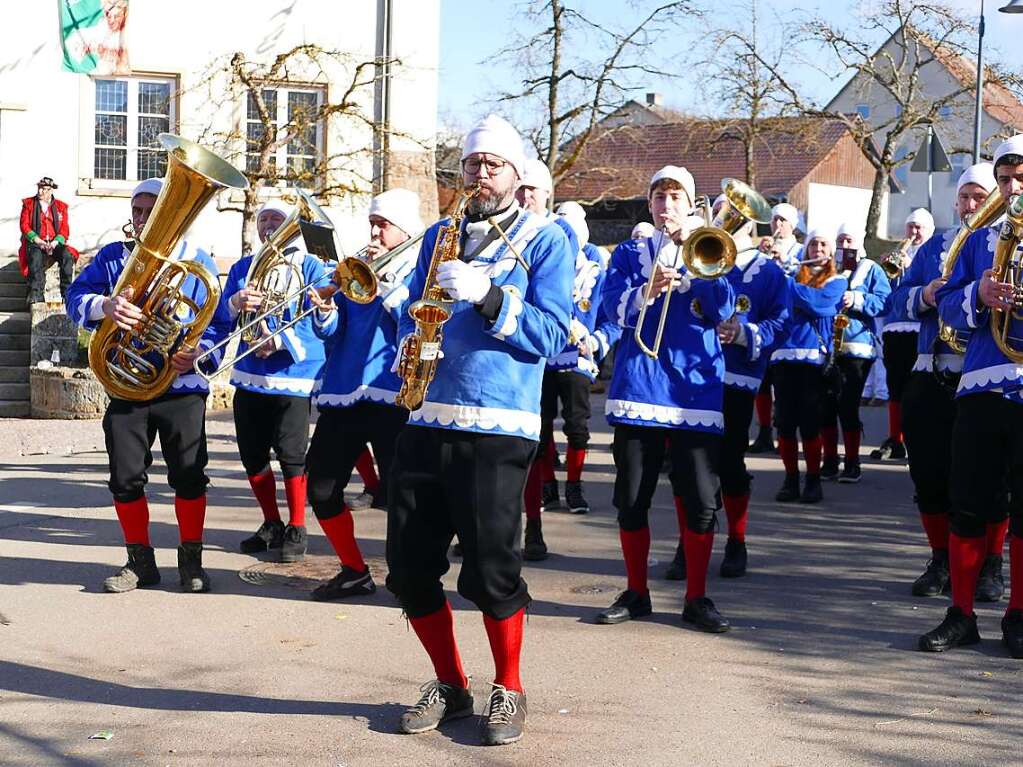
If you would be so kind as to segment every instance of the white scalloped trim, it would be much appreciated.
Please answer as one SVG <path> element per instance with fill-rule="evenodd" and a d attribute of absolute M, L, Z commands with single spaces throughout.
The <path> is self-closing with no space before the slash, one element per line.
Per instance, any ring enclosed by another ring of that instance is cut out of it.
<path fill-rule="evenodd" d="M 943 273 L 949 250 L 951 244 L 958 232 L 962 227 L 960 226 L 952 229 L 946 230 L 943 235 L 941 249 L 939 255 L 939 271 Z"/>
<path fill-rule="evenodd" d="M 626 319 L 627 308 L 631 302 L 637 299 L 642 300 L 641 288 L 637 287 L 627 289 L 622 293 L 616 313 L 618 325 L 624 328 L 628 327 Z"/>
<path fill-rule="evenodd" d="M 314 383 L 313 379 L 294 378 L 281 376 L 270 376 L 255 374 L 235 369 L 231 372 L 230 381 L 233 385 L 251 386 L 294 394 L 307 395 L 311 394 Z"/>
<path fill-rule="evenodd" d="M 762 340 L 760 331 L 758 325 L 754 323 L 747 323 L 746 327 L 752 337 L 752 348 L 750 352 L 749 358 L 751 362 L 756 361 L 760 356 L 762 349 Z"/>
<path fill-rule="evenodd" d="M 585 299 L 589 300 L 601 271 L 601 267 L 598 263 L 591 261 L 583 256 L 583 263 L 580 265 L 578 261 L 573 286 L 573 295 L 574 303 L 578 304 L 580 300 Z M 583 255 L 581 251 L 579 255 Z"/>
<path fill-rule="evenodd" d="M 784 348 L 775 350 L 771 356 L 771 361 L 808 361 L 817 362 L 821 360 L 821 351 L 817 349 Z"/>
<path fill-rule="evenodd" d="M 591 335 L 598 340 L 601 358 L 605 357 L 609 352 L 609 344 L 606 335 L 603 331 L 598 330 Z"/>
<path fill-rule="evenodd" d="M 196 373 L 189 373 L 184 375 L 180 375 L 175 378 L 170 388 L 171 391 L 204 392 L 208 392 L 208 385 L 206 381 Z"/>
<path fill-rule="evenodd" d="M 973 309 L 974 305 L 974 294 L 977 284 L 975 280 L 964 289 L 964 298 L 961 307 L 965 315 L 967 324 L 970 328 L 975 329 L 977 326 Z"/>
<path fill-rule="evenodd" d="M 842 347 L 841 356 L 845 356 L 866 359 L 870 359 L 875 357 L 876 351 L 873 343 L 851 342 L 843 342 Z"/>
<path fill-rule="evenodd" d="M 539 414 L 526 411 L 463 405 L 453 405 L 426 401 L 420 409 L 411 412 L 409 422 L 429 425 L 436 424 L 447 427 L 453 425 L 461 429 L 469 429 L 475 427 L 488 431 L 499 431 L 503 433 L 521 434 L 534 439 L 539 437 L 541 421 Z"/>
<path fill-rule="evenodd" d="M 994 254 L 996 250 L 996 246 L 999 238 L 999 231 L 998 227 L 993 226 L 988 228 L 987 246 L 990 253 Z"/>
<path fill-rule="evenodd" d="M 914 333 L 918 333 L 920 329 L 920 322 L 915 322 L 899 321 L 884 325 L 882 334 L 886 334 L 890 332 Z"/>
<path fill-rule="evenodd" d="M 681 408 L 615 399 L 608 399 L 605 404 L 605 416 L 666 424 L 678 426 L 683 424 L 723 429 L 724 421 L 722 413 L 717 411 Z"/>
<path fill-rule="evenodd" d="M 346 394 L 324 393 L 320 392 L 316 394 L 315 403 L 318 407 L 345 407 L 360 401 L 367 400 L 393 405 L 398 393 L 399 392 L 366 385 L 361 385 L 353 391 Z"/>
<path fill-rule="evenodd" d="M 909 288 L 906 304 L 906 314 L 912 319 L 919 319 L 920 305 L 919 303 L 922 299 L 922 286 Z"/>
<path fill-rule="evenodd" d="M 1023 365 L 1008 363 L 971 371 L 963 374 L 957 391 L 962 392 L 980 388 L 987 388 L 992 385 L 1008 381 L 1018 383 L 1023 376 Z"/>
<path fill-rule="evenodd" d="M 515 333 L 518 327 L 518 318 L 522 313 L 524 308 L 523 303 L 516 295 L 509 290 L 504 290 L 504 301 L 508 304 L 506 313 L 500 327 L 495 330 L 495 337 L 503 340 L 507 337 Z"/>
<path fill-rule="evenodd" d="M 961 373 L 963 366 L 963 357 L 959 355 L 951 353 L 937 355 L 936 366 L 939 371 L 946 372 Z M 915 372 L 932 372 L 935 366 L 935 362 L 934 355 L 930 353 L 918 354 L 917 358 L 912 369 Z"/>
<path fill-rule="evenodd" d="M 746 284 L 751 283 L 756 276 L 763 270 L 768 260 L 761 255 L 753 259 L 751 263 L 743 273 L 742 283 Z"/>
<path fill-rule="evenodd" d="M 758 391 L 761 384 L 761 379 L 755 377 L 737 374 L 726 370 L 724 377 L 724 385 L 731 386 L 752 391 Z"/>

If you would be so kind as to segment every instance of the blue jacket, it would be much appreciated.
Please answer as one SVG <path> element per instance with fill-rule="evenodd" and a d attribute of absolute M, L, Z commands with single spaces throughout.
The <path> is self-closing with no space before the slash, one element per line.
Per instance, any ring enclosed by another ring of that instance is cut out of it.
<path fill-rule="evenodd" d="M 98 315 L 100 302 L 106 297 L 111 296 L 130 253 L 123 242 L 115 242 L 104 246 L 78 276 L 69 288 L 66 299 L 67 313 L 79 326 L 91 331 L 99 327 L 104 316 Z M 230 331 L 232 320 L 223 305 L 219 304 L 214 316 L 201 338 L 199 350 L 207 350 L 224 338 Z M 218 279 L 219 271 L 214 261 L 206 252 L 192 247 L 182 239 L 170 258 L 175 261 L 192 260 L 202 265 L 214 280 Z M 176 376 L 169 389 L 168 393 L 208 393 L 208 383 L 194 371 Z M 201 307 L 206 301 L 206 293 L 202 283 L 190 275 L 183 283 L 183 294 Z M 215 372 L 224 353 L 221 349 L 205 362 L 202 371 L 208 374 Z"/>
<path fill-rule="evenodd" d="M 940 371 L 958 373 L 962 370 L 963 356 L 954 352 L 948 345 L 938 339 L 939 317 L 937 308 L 924 303 L 922 296 L 924 287 L 933 280 L 941 277 L 944 269 L 949 248 L 959 229 L 951 229 L 933 236 L 918 250 L 910 267 L 906 272 L 892 300 L 893 304 L 904 304 L 909 319 L 919 321 L 918 354 L 913 370 L 925 372 Z M 967 332 L 959 332 L 960 337 L 969 337 Z"/>
<path fill-rule="evenodd" d="M 849 285 L 844 274 L 834 274 L 819 289 L 798 283 L 792 276 L 788 277 L 787 302 L 790 320 L 789 333 L 783 343 L 772 353 L 771 360 L 772 364 L 780 362 L 797 362 L 823 366 L 832 349 L 834 316 L 838 313 L 844 293 Z"/>
<path fill-rule="evenodd" d="M 463 301 L 451 304 L 452 315 L 444 326 L 441 358 L 422 407 L 410 413 L 409 424 L 492 434 L 501 434 L 538 440 L 540 429 L 540 393 L 545 360 L 561 351 L 567 342 L 570 321 L 575 255 L 561 226 L 521 209 L 506 234 L 529 268 L 528 273 L 499 238 L 468 262 L 489 276 L 495 289 L 480 308 Z M 433 224 L 423 239 L 410 291 L 410 302 L 421 297 L 438 230 L 447 220 Z M 415 322 L 403 310 L 398 338 L 414 332 Z"/>
<path fill-rule="evenodd" d="M 985 270 L 991 268 L 995 249 L 999 234 L 999 227 L 988 227 L 977 231 L 969 237 L 946 284 L 937 291 L 938 307 L 941 319 L 953 328 L 971 332 L 963 363 L 963 371 L 956 396 L 986 391 L 996 390 L 1013 399 L 1018 399 L 1023 389 L 1023 365 L 1010 361 L 996 345 L 990 328 L 991 310 L 980 302 L 978 295 L 978 281 Z M 1012 319 L 1009 324 L 1009 334 L 1018 338 L 1023 337 L 1023 321 Z"/>
<path fill-rule="evenodd" d="M 669 239 L 659 234 L 641 241 L 628 240 L 619 245 L 611 256 L 602 304 L 607 314 L 615 319 L 623 331 L 606 400 L 605 413 L 609 423 L 687 429 L 721 434 L 723 430 L 722 404 L 725 369 L 724 357 L 716 330 L 718 323 L 732 316 L 735 310 L 735 297 L 730 282 L 724 278 L 712 280 L 688 279 L 672 290 L 660 354 L 653 360 L 636 345 L 634 331 L 645 290 L 655 258 L 662 264 L 675 266 L 685 275 L 678 248 Z M 642 335 L 645 345 L 652 346 L 666 294 L 661 294 L 647 309 Z"/>
<path fill-rule="evenodd" d="M 326 355 L 323 341 L 314 331 L 312 314 L 278 336 L 280 348 L 265 359 L 251 353 L 233 367 L 230 382 L 240 389 L 258 393 L 308 397 L 321 373 Z M 302 283 L 319 287 L 326 285 L 326 272 L 322 260 L 293 248 L 285 250 L 285 257 L 300 269 Z M 246 286 L 247 276 L 253 260 L 251 255 L 241 259 L 231 267 L 221 300 L 228 314 L 233 315 L 237 325 L 237 315 L 231 310 L 230 299 Z M 295 307 L 308 308 L 308 300 L 304 294 L 285 310 L 283 318 L 285 324 L 293 318 Z M 291 293 L 300 285 L 294 278 L 283 290 Z M 237 353 L 243 354 L 250 345 L 240 340 Z M 267 324 L 271 333 L 277 329 L 277 321 L 272 318 Z"/>
<path fill-rule="evenodd" d="M 854 303 L 846 312 L 850 320 L 849 324 L 844 333 L 840 356 L 862 359 L 872 359 L 876 358 L 877 324 L 876 318 L 882 314 L 892 291 L 891 282 L 881 267 L 876 262 L 861 257 L 852 273 L 847 275 L 849 282 L 847 290 L 854 294 Z"/>
<path fill-rule="evenodd" d="M 735 266 L 726 276 L 736 296 L 736 313 L 745 330 L 746 345 L 726 344 L 724 348 L 726 371 L 724 385 L 756 392 L 759 388 L 773 350 L 784 338 L 788 330 L 787 283 L 785 274 L 779 265 L 771 259 L 753 250 L 740 253 Z"/>
<path fill-rule="evenodd" d="M 896 295 L 912 266 L 912 260 L 910 265 L 901 276 L 891 281 L 891 293 L 885 305 L 882 326 L 882 333 L 897 332 L 908 332 L 919 333 L 920 323 L 909 316 L 904 302 L 898 302 L 894 300 Z M 912 247 L 908 250 L 914 262 L 916 254 L 922 246 Z"/>

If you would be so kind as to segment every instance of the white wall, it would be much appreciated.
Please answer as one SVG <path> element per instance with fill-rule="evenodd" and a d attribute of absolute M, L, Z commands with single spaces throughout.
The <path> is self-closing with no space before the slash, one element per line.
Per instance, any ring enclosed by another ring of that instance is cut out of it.
<path fill-rule="evenodd" d="M 89 251 L 116 237 L 129 216 L 128 184 L 114 191 L 90 189 L 92 120 L 89 101 L 93 92 L 88 76 L 62 72 L 57 23 L 58 3 L 40 0 L 24 4 L 0 28 L 0 257 L 17 251 L 19 200 L 35 193 L 34 182 L 42 175 L 50 175 L 61 185 L 56 195 L 70 204 L 71 244 Z M 253 59 L 266 60 L 303 42 L 351 52 L 353 61 L 371 60 L 375 51 L 378 0 L 247 0 L 243 3 L 179 0 L 171 4 L 142 0 L 131 4 L 129 40 L 131 62 L 134 73 L 178 75 L 182 92 L 178 106 L 179 133 L 194 139 L 204 127 L 227 133 L 244 117 L 244 101 L 225 91 L 199 86 L 213 61 L 224 61 L 236 50 Z M 394 0 L 393 54 L 403 60 L 391 113 L 393 127 L 431 143 L 436 132 L 437 76 L 439 37 L 439 0 Z M 239 251 L 241 214 L 218 211 L 212 202 L 193 226 L 190 239 L 213 250 L 222 259 L 232 260 Z M 369 236 L 365 222 L 368 196 L 333 203 L 328 209 L 347 249 L 356 251 Z M 351 146 L 373 145 L 370 128 L 326 136 L 329 153 Z M 328 90 L 334 98 L 352 75 L 340 66 L 329 72 Z M 365 114 L 374 115 L 372 86 L 360 98 Z M 373 174 L 369 157 L 359 170 L 367 178 Z M 24 107 L 22 112 L 3 108 L 9 106 Z M 307 79 L 321 79 L 312 72 Z"/>
<path fill-rule="evenodd" d="M 812 182 L 808 184 L 807 225 L 810 229 L 821 228 L 836 232 L 839 225 L 845 222 L 865 222 L 871 196 L 871 190 L 858 188 L 816 183 Z M 882 219 L 881 226 L 882 230 L 886 223 Z"/>

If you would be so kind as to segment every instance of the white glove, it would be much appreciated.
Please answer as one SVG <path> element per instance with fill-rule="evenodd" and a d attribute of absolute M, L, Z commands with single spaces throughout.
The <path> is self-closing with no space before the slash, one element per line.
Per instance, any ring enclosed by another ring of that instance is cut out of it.
<path fill-rule="evenodd" d="M 581 342 L 585 340 L 589 334 L 589 332 L 586 327 L 578 319 L 573 318 L 570 323 L 570 336 L 573 336 L 577 342 Z"/>
<path fill-rule="evenodd" d="M 455 300 L 462 300 L 475 304 L 479 304 L 483 302 L 491 288 L 491 280 L 483 272 L 460 260 L 451 260 L 443 263 L 438 267 L 437 274 L 438 284 Z"/>
<path fill-rule="evenodd" d="M 691 287 L 692 278 L 687 271 L 686 273 L 681 274 L 680 278 L 674 289 L 676 291 L 683 294 L 689 291 Z"/>
<path fill-rule="evenodd" d="M 402 353 L 407 341 L 411 336 L 413 334 L 407 334 L 397 343 L 397 352 L 390 368 L 390 373 L 397 373 L 402 355 Z"/>
<path fill-rule="evenodd" d="M 600 348 L 600 344 L 597 338 L 592 335 L 590 335 L 585 338 L 586 343 L 589 348 L 591 356 L 595 356 Z"/>

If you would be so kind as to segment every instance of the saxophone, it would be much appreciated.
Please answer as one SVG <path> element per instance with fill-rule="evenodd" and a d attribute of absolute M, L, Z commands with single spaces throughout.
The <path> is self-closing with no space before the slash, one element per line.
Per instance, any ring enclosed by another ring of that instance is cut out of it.
<path fill-rule="evenodd" d="M 410 305 L 408 313 L 415 322 L 415 332 L 406 339 L 400 351 L 398 374 L 402 381 L 402 385 L 394 403 L 411 411 L 419 409 L 425 400 L 427 389 L 434 377 L 440 356 L 443 326 L 450 318 L 452 300 L 438 284 L 436 277 L 438 268 L 441 263 L 459 258 L 461 225 L 469 202 L 479 194 L 482 187 L 477 183 L 463 194 L 448 222 L 438 230 L 421 298 Z"/>
<path fill-rule="evenodd" d="M 844 338 L 845 332 L 850 323 L 850 318 L 844 309 L 834 316 L 833 327 L 833 345 L 832 356 L 835 357 L 841 352 L 844 344 Z"/>

